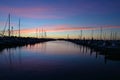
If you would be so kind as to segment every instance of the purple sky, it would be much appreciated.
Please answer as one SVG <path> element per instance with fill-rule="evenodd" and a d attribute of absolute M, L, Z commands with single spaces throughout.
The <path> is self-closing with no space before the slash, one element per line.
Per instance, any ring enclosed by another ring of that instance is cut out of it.
<path fill-rule="evenodd" d="M 72 28 L 79 29 L 80 29 L 80 27 L 101 27 L 111 26 L 114 28 L 116 28 L 117 26 L 117 30 L 114 30 L 119 32 L 118 28 L 119 28 L 120 24 L 120 1 L 118 0 L 11 0 L 13 1 L 7 0 L 1 0 L 0 5 L 0 30 L 2 30 L 4 26 L 6 20 L 9 13 L 11 14 L 11 23 L 13 27 L 14 25 L 14 29 L 18 29 L 18 19 L 21 18 L 21 27 L 22 29 L 26 29 L 41 28 L 41 27 L 46 28 L 62 28 L 64 27 L 67 31 L 67 28 L 70 29 L 75 30 Z M 66 31 L 66 33 L 64 32 L 66 35 L 67 33 Z M 73 32 L 70 33 L 73 34 Z"/>

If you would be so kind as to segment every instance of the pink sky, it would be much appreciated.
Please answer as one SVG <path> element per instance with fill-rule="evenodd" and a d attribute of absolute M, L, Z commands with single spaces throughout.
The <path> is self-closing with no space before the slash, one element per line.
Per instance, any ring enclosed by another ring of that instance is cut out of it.
<path fill-rule="evenodd" d="M 71 31 L 84 30 L 96 30 L 101 29 L 101 28 L 101 27 L 71 27 L 71 25 L 54 25 L 56 26 L 48 27 L 43 28 L 43 30 L 45 30 L 47 32 L 58 32 Z M 24 29 L 23 30 L 22 28 L 21 33 L 36 33 L 36 29 L 39 29 L 40 32 L 41 30 L 42 32 L 42 28 L 38 28 L 40 27 L 36 28 Z M 109 29 L 120 28 L 120 26 L 106 26 L 102 27 L 102 28 L 103 29 Z M 17 30 L 16 29 L 16 31 L 17 31 Z"/>
<path fill-rule="evenodd" d="M 60 19 L 70 15 L 71 14 L 63 14 L 65 15 L 61 14 L 60 15 L 58 14 L 55 13 L 59 13 L 56 8 L 52 7 L 48 6 L 50 7 L 46 6 L 48 7 L 38 7 L 40 6 L 32 7 L 23 7 L 25 8 L 21 7 L 23 8 L 19 7 L 12 7 L 4 6 L 0 6 L 0 8 L 1 12 L 6 13 L 10 13 L 15 15 L 18 16 L 26 18 L 30 18 L 41 19 Z"/>

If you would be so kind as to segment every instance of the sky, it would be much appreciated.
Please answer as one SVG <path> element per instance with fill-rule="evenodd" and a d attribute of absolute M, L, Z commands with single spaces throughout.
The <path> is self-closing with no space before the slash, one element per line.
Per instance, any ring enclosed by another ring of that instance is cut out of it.
<path fill-rule="evenodd" d="M 70 38 L 79 38 L 80 33 L 81 29 L 83 33 L 83 37 L 90 38 L 91 34 L 91 31 L 94 30 L 94 37 L 96 37 L 100 34 L 100 30 L 102 26 L 103 32 L 102 32 L 105 36 L 107 33 L 107 37 L 110 36 L 110 32 L 115 33 L 118 35 L 120 34 L 120 0 L 0 0 L 0 28 L 1 32 L 4 30 L 6 21 L 7 21 L 8 16 L 9 12 L 11 16 L 11 27 L 13 26 L 14 31 L 14 35 L 18 35 L 18 21 L 20 17 L 21 23 L 21 36 L 28 36 L 30 37 L 41 36 L 42 32 L 41 34 L 42 29 L 47 32 L 47 37 L 58 38 L 66 38 L 68 34 Z M 7 33 L 8 27 L 7 25 L 6 29 L 6 33 Z M 40 34 L 36 34 L 36 30 L 38 32 L 40 32 Z M 119 36 L 116 37 L 118 37 L 120 38 Z"/>

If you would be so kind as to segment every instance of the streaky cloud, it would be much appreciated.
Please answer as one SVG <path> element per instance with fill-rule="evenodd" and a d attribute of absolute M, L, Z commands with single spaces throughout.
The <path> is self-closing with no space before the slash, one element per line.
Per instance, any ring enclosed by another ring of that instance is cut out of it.
<path fill-rule="evenodd" d="M 100 27 L 83 27 L 81 26 L 77 27 L 73 27 L 70 25 L 55 25 L 55 26 L 42 28 L 44 29 L 44 31 L 49 32 L 59 32 L 72 31 L 85 30 L 98 30 L 102 28 Z M 27 29 L 23 29 L 22 28 L 21 33 L 25 34 L 32 33 L 36 33 L 36 29 L 38 29 L 41 33 L 42 29 L 41 27 L 37 26 L 39 27 Z M 102 26 L 103 29 L 120 29 L 120 26 Z M 14 30 L 17 31 L 19 30 Z"/>

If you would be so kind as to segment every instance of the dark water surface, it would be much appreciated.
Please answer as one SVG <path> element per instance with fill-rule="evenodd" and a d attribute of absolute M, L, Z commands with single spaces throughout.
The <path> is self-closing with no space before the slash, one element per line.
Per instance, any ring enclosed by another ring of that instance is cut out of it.
<path fill-rule="evenodd" d="M 103 55 L 99 54 L 99 53 L 92 50 L 86 47 L 80 46 L 77 45 L 69 42 L 61 41 L 49 41 L 51 42 L 40 43 L 38 44 L 25 46 L 21 47 L 11 48 L 5 49 L 0 52 L 0 80 L 81 80 L 99 80 L 120 80 L 120 60 L 114 60 L 107 58 Z"/>

